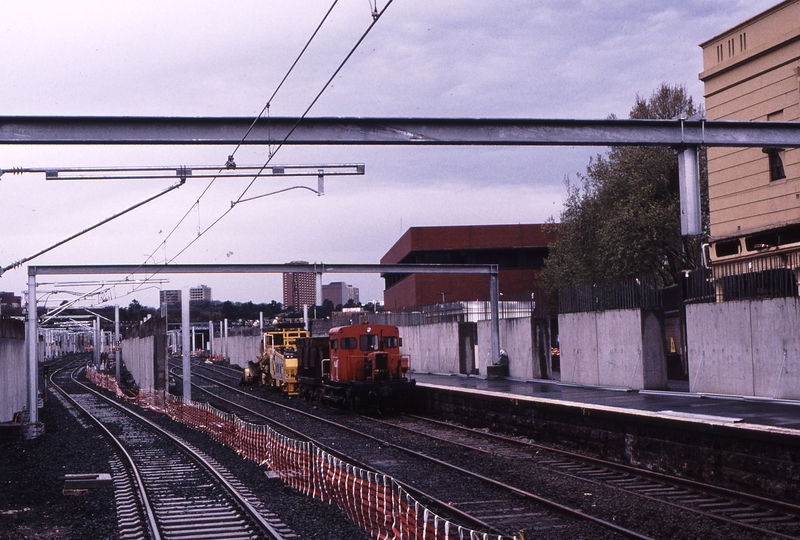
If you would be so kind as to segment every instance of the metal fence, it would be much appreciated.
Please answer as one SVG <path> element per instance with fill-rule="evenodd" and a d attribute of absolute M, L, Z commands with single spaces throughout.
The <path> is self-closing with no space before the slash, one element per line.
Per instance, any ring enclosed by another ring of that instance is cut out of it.
<path fill-rule="evenodd" d="M 706 288 L 712 288 L 715 301 L 725 301 L 749 298 L 789 297 L 798 295 L 798 275 L 800 271 L 800 251 L 762 256 L 756 259 L 731 262 L 714 265 Z"/>
<path fill-rule="evenodd" d="M 471 301 L 467 302 L 455 302 L 416 307 L 410 307 L 384 312 L 375 313 L 365 312 L 333 312 L 330 320 L 322 322 L 314 320 L 314 335 L 321 335 L 331 327 L 342 326 L 364 322 L 368 322 L 372 324 L 387 324 L 399 326 L 412 326 L 450 322 L 474 322 L 491 319 L 491 303 L 487 301 Z M 547 312 L 542 309 L 540 304 L 534 300 L 527 301 L 502 301 L 498 303 L 498 311 L 500 319 L 547 316 Z"/>
<path fill-rule="evenodd" d="M 627 280 L 580 284 L 576 284 L 563 287 L 559 290 L 559 313 L 569 313 L 639 308 L 644 309 L 657 309 L 663 307 L 663 299 L 662 292 L 653 277 L 642 277 Z"/>
<path fill-rule="evenodd" d="M 758 298 L 793 297 L 800 295 L 798 284 L 800 273 L 800 251 L 765 256 L 755 259 L 716 264 L 711 268 L 702 268 L 684 271 L 678 278 L 678 283 L 668 288 L 660 288 L 653 278 L 643 278 L 621 281 L 572 285 L 559 289 L 559 313 L 566 313 L 621 309 L 676 309 L 676 302 L 695 303 L 708 303 Z"/>

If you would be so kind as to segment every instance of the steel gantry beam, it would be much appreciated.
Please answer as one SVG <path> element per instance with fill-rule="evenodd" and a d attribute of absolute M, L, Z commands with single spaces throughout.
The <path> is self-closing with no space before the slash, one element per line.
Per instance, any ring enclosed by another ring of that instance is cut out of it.
<path fill-rule="evenodd" d="M 477 145 L 500 146 L 582 145 L 595 146 L 657 146 L 800 147 L 800 122 L 767 122 L 688 120 L 638 120 L 616 119 L 594 120 L 559 119 L 373 118 L 314 118 L 274 117 L 259 120 L 248 135 L 244 144 L 259 145 L 279 143 L 297 145 Z M 253 122 L 252 118 L 230 117 L 112 117 L 0 116 L 0 144 L 10 144 L 215 145 L 238 144 Z"/>

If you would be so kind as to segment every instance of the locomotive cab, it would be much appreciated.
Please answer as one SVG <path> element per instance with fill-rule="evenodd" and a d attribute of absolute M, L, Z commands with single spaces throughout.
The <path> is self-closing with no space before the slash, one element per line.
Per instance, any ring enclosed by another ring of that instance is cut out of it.
<path fill-rule="evenodd" d="M 330 380 L 335 382 L 358 381 L 404 381 L 408 368 L 408 356 L 400 354 L 400 340 L 397 327 L 388 325 L 355 325 L 351 326 L 334 328 L 330 330 L 331 357 Z"/>
<path fill-rule="evenodd" d="M 385 325 L 358 324 L 350 326 L 332 328 L 327 338 L 306 338 L 298 341 L 298 355 L 300 359 L 299 392 L 304 397 L 355 410 L 365 408 L 379 412 L 401 410 L 416 382 L 408 380 L 409 356 L 399 353 L 402 344 L 397 326 Z"/>

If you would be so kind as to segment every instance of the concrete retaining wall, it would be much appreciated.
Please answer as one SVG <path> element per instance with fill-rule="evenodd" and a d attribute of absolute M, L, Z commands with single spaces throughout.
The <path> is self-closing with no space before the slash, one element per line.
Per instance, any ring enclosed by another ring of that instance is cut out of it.
<path fill-rule="evenodd" d="M 509 376 L 523 379 L 540 378 L 536 364 L 534 366 L 531 327 L 531 318 L 504 319 L 500 320 L 500 346 L 509 356 Z M 477 366 L 481 375 L 486 375 L 486 366 L 494 364 L 496 360 L 492 358 L 491 341 L 491 321 L 478 321 L 478 347 Z"/>
<path fill-rule="evenodd" d="M 147 337 L 126 339 L 122 340 L 122 358 L 127 368 L 133 376 L 140 388 L 146 389 L 150 389 L 154 387 L 155 378 L 154 361 L 154 352 L 155 336 L 149 336 Z"/>
<path fill-rule="evenodd" d="M 688 356 L 690 391 L 700 393 L 714 393 L 786 399 L 800 399 L 800 297 L 687 305 Z"/>
<path fill-rule="evenodd" d="M 436 373 L 459 373 L 459 338 L 458 323 L 441 323 L 437 324 L 400 327 L 400 334 L 403 339 L 402 353 L 410 355 L 410 366 L 413 371 Z M 501 346 L 509 355 L 509 376 L 522 379 L 542 378 L 541 364 L 538 359 L 539 347 L 533 348 L 533 327 L 531 318 L 504 319 L 500 321 L 500 338 Z M 486 374 L 486 366 L 494 363 L 495 359 L 491 358 L 491 321 L 479 321 L 477 325 L 477 350 L 475 366 L 481 376 Z M 549 342 L 544 349 L 547 359 L 546 363 L 549 367 Z M 544 340 L 549 341 L 548 331 Z M 546 372 L 544 379 L 550 375 Z"/>
<path fill-rule="evenodd" d="M 18 321 L 2 318 L 0 322 L 0 422 L 12 421 L 14 413 L 19 412 L 27 405 L 27 353 L 25 343 L 25 324 Z"/>
<path fill-rule="evenodd" d="M 256 335 L 254 336 L 229 336 L 227 338 L 227 357 L 232 365 L 238 365 L 242 367 L 246 367 L 249 361 L 256 361 L 260 353 L 261 336 Z M 215 337 L 213 344 L 214 345 L 212 354 L 217 355 L 222 355 L 225 350 L 224 342 L 226 338 Z"/>
<path fill-rule="evenodd" d="M 121 358 L 141 389 L 165 390 L 167 385 L 168 357 L 167 351 L 168 339 L 165 320 L 157 316 L 125 332 L 121 341 Z"/>
<path fill-rule="evenodd" d="M 667 381 L 663 331 L 663 317 L 658 313 L 633 309 L 596 312 L 559 314 L 559 326 L 561 357 L 561 381 L 571 383 L 639 389 L 666 389 Z"/>
<path fill-rule="evenodd" d="M 459 373 L 459 358 L 458 323 L 439 323 L 439 324 L 399 327 L 399 331 L 403 341 L 401 352 L 410 356 L 409 362 L 411 371 L 438 373 Z"/>

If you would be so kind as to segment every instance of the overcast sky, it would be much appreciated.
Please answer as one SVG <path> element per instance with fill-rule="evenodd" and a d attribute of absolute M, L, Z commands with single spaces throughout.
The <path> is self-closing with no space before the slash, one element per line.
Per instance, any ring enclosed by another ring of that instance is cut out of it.
<path fill-rule="evenodd" d="M 694 98 L 702 103 L 700 43 L 778 3 L 773 0 L 678 0 L 674 2 L 549 0 L 449 1 L 395 0 L 308 116 L 578 118 L 626 117 L 637 95 L 648 96 L 661 82 L 686 85 Z M 115 1 L 73 2 L 4 2 L 0 10 L 0 115 L 225 116 L 253 117 L 260 112 L 333 0 L 190 2 Z M 528 148 L 286 147 L 277 153 L 272 164 L 365 163 L 365 177 L 326 178 L 324 197 L 302 189 L 241 204 L 173 261 L 177 263 L 280 263 L 298 260 L 332 263 L 375 263 L 411 226 L 537 223 L 559 215 L 565 194 L 564 177 L 575 178 L 601 148 Z M 163 180 L 54 182 L 34 174 L 0 176 L 0 268 L 31 255 L 158 192 L 172 183 Z M 208 181 L 193 179 L 183 187 L 37 259 L 29 264 L 135 264 L 170 260 L 225 211 L 249 181 L 217 181 L 195 206 Z M 299 116 L 372 21 L 370 0 L 341 0 L 269 108 L 272 116 Z M 231 147 L 104 147 L 0 146 L 0 167 L 72 167 L 224 164 Z M 282 301 L 280 276 L 172 276 L 165 289 L 207 283 L 217 300 Z M 343 280 L 360 288 L 362 301 L 382 300 L 383 281 L 375 275 L 325 276 L 324 282 Z M 147 305 L 157 305 L 157 287 L 132 292 L 132 287 L 116 287 L 107 300 L 125 306 L 134 298 Z M 256 195 L 299 184 L 317 188 L 314 181 L 260 179 L 247 194 Z M 236 154 L 237 164 L 261 165 L 267 160 L 268 148 L 244 145 Z M 24 266 L 0 276 L 0 289 L 20 293 L 27 286 Z M 164 241 L 185 213 L 190 216 Z"/>

